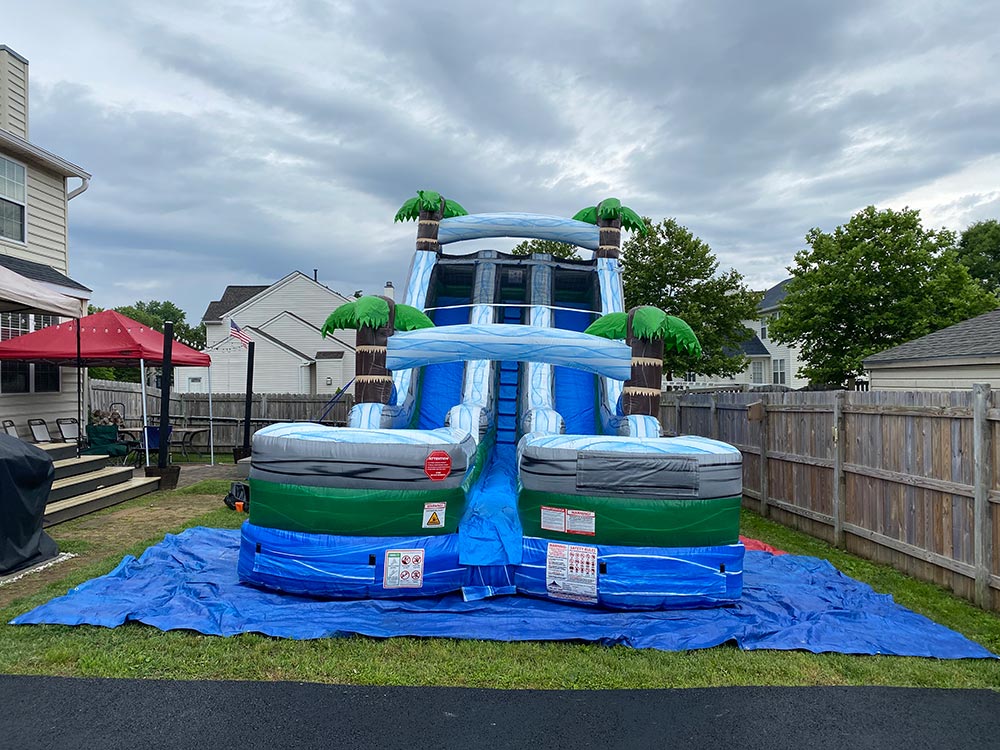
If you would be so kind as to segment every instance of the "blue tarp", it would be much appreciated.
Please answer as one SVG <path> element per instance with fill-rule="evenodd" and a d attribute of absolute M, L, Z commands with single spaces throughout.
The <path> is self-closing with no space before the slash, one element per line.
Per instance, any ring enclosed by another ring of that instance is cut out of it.
<path fill-rule="evenodd" d="M 16 619 L 13 624 L 86 624 L 113 627 L 135 620 L 164 630 L 187 629 L 207 634 L 228 636 L 249 631 L 280 637 L 306 639 L 360 634 L 374 637 L 427 636 L 500 640 L 575 640 L 666 650 L 700 649 L 734 641 L 743 649 L 801 649 L 810 651 L 921 656 L 944 658 L 989 658 L 993 654 L 963 636 L 895 604 L 891 597 L 874 593 L 871 588 L 840 573 L 827 562 L 816 558 L 746 552 L 743 599 L 739 605 L 709 609 L 648 612 L 615 612 L 514 596 L 465 603 L 459 594 L 432 599 L 328 601 L 262 591 L 239 583 L 236 570 L 240 539 L 238 531 L 194 527 L 147 550 L 138 560 L 127 556 L 113 572 L 86 583 Z"/>

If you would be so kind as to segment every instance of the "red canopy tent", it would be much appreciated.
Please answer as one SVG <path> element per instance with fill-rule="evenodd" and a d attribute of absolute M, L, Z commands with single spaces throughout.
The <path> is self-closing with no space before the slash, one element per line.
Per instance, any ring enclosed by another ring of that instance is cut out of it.
<path fill-rule="evenodd" d="M 145 364 L 163 365 L 164 337 L 162 333 L 109 309 L 79 319 L 79 338 L 77 334 L 77 321 L 73 320 L 55 325 L 0 343 L 0 360 L 11 360 L 50 363 L 65 366 L 119 366 L 127 364 L 138 364 L 142 370 L 143 408 L 143 422 L 146 423 Z M 171 363 L 175 366 L 211 366 L 211 357 L 180 342 L 172 341 Z M 214 464 L 214 443 L 211 426 L 209 432 Z M 211 408 L 211 387 L 209 386 L 210 426 L 212 421 Z"/>

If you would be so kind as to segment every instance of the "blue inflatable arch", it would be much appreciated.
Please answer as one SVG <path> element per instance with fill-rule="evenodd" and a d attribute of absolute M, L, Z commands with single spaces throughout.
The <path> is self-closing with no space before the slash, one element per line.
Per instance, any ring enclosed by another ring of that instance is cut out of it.
<path fill-rule="evenodd" d="M 503 237 L 539 239 L 563 242 L 596 251 L 599 246 L 599 230 L 597 226 L 564 217 L 512 212 L 476 214 L 447 218 L 440 222 L 438 240 L 441 245 L 467 240 Z"/>
<path fill-rule="evenodd" d="M 621 381 L 628 380 L 631 374 L 631 348 L 624 343 L 569 330 L 509 324 L 474 325 L 464 324 L 396 333 L 388 338 L 387 368 L 394 371 L 448 362 L 482 360 L 538 362 L 568 367 L 601 375 Z"/>

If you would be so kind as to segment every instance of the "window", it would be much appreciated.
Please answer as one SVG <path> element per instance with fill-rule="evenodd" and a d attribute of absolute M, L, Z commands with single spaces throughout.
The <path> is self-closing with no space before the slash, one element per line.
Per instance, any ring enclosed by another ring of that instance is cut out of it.
<path fill-rule="evenodd" d="M 752 362 L 752 367 L 751 382 L 755 384 L 760 384 L 764 382 L 764 362 L 760 360 L 756 360 Z"/>
<path fill-rule="evenodd" d="M 23 362 L 5 361 L 0 364 L 0 394 L 59 392 L 61 380 L 59 366 L 51 364 L 31 364 Z M 55 324 L 58 320 L 54 315 L 31 315 L 24 313 L 1 313 L 0 318 L 0 342 Z"/>
<path fill-rule="evenodd" d="M 784 359 L 776 359 L 772 361 L 772 383 L 782 385 L 786 384 L 786 365 Z"/>
<path fill-rule="evenodd" d="M 760 338 L 763 342 L 767 340 L 768 332 L 768 320 L 769 319 L 765 318 L 760 320 Z"/>
<path fill-rule="evenodd" d="M 26 171 L 24 166 L 0 156 L 0 238 L 25 243 L 26 181 Z"/>

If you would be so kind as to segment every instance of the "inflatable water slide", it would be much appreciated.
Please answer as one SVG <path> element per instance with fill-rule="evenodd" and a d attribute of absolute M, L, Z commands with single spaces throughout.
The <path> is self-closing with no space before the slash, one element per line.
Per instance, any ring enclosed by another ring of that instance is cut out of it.
<path fill-rule="evenodd" d="M 254 434 L 250 474 L 250 517 L 243 527 L 238 575 L 249 584 L 290 593 L 342 599 L 432 597 L 458 592 L 468 600 L 504 595 L 528 595 L 578 605 L 622 610 L 724 605 L 741 597 L 743 549 L 738 536 L 742 476 L 741 453 L 729 444 L 693 436 L 662 437 L 658 416 L 663 347 L 697 357 L 701 349 L 688 324 L 651 306 L 625 311 L 619 255 L 622 231 L 647 231 L 640 217 L 613 198 L 582 211 L 573 218 L 520 213 L 467 214 L 460 205 L 429 191 L 421 191 L 398 212 L 396 220 L 418 220 L 417 242 L 403 301 L 365 296 L 334 311 L 323 330 L 357 329 L 356 398 L 346 428 L 306 423 L 274 424 Z M 593 253 L 593 259 L 562 259 L 539 253 L 521 257 L 493 250 L 451 253 L 459 242 L 497 237 L 556 240 Z"/>

